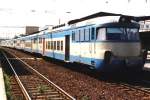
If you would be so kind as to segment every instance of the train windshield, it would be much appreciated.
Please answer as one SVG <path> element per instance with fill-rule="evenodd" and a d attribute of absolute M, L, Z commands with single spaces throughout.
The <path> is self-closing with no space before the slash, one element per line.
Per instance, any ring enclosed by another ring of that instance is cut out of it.
<path fill-rule="evenodd" d="M 106 31 L 106 40 L 139 40 L 139 35 L 138 28 L 107 28 Z"/>

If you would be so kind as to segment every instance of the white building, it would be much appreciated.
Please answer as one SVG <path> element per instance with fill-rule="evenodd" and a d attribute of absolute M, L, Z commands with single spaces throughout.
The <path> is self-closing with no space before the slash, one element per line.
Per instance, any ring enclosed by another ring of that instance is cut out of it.
<path fill-rule="evenodd" d="M 147 21 L 142 21 L 138 22 L 140 23 L 140 32 L 150 31 L 150 20 L 145 20 Z"/>

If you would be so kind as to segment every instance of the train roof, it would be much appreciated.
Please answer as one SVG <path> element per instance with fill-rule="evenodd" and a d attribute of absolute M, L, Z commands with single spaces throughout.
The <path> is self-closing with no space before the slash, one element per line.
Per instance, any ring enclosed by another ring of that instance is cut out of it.
<path fill-rule="evenodd" d="M 123 22 L 121 21 L 128 22 L 134 21 L 138 22 L 143 20 L 147 20 L 150 19 L 150 16 L 134 16 L 119 14 L 113 13 L 103 12 L 100 12 L 87 16 L 77 19 L 69 21 L 68 23 L 69 25 L 84 21 L 89 20 L 95 18 L 101 17 L 112 16 L 120 16 L 119 22 Z"/>
<path fill-rule="evenodd" d="M 63 24 L 55 26 L 53 26 L 51 31 L 49 32 L 47 30 L 47 29 L 42 30 L 35 32 L 32 34 L 24 36 L 24 37 L 18 37 L 21 38 L 28 38 L 33 37 L 35 36 L 44 34 L 45 32 L 47 33 L 57 32 L 59 31 L 71 29 L 82 27 L 93 25 L 112 23 L 119 22 L 124 22 L 129 23 L 133 21 L 136 22 L 144 20 L 146 20 L 150 19 L 150 16 L 138 16 L 138 17 L 127 15 L 113 13 L 104 12 L 100 12 L 87 16 L 77 19 L 69 21 L 68 24 L 69 25 Z"/>

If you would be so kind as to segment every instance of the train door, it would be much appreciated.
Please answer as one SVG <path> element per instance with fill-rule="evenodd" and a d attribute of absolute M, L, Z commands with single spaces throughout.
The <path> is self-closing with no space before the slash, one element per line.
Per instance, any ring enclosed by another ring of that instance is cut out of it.
<path fill-rule="evenodd" d="M 96 54 L 95 56 L 96 52 L 96 42 L 95 39 L 96 39 L 95 35 L 96 37 L 95 28 L 90 28 L 90 46 L 91 60 L 91 65 L 95 65 L 95 59 L 94 61 Z"/>
<path fill-rule="evenodd" d="M 33 39 L 31 37 L 31 53 L 33 49 Z"/>
<path fill-rule="evenodd" d="M 38 35 L 36 38 L 36 48 L 35 52 L 38 53 L 39 51 L 39 47 L 38 49 L 39 44 L 38 39 Z"/>
<path fill-rule="evenodd" d="M 44 55 L 45 51 L 45 38 L 43 38 L 43 48 L 42 52 L 43 50 L 42 54 Z"/>
<path fill-rule="evenodd" d="M 69 61 L 70 57 L 70 35 L 66 35 L 65 38 L 65 60 L 68 61 Z"/>

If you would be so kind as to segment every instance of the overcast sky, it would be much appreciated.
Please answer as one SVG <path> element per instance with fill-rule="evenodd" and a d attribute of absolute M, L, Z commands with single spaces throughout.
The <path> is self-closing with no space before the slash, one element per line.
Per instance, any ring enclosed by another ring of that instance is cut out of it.
<path fill-rule="evenodd" d="M 0 0 L 0 25 L 39 25 L 54 24 L 58 24 L 59 20 L 59 18 L 62 23 L 68 19 L 72 19 L 81 17 L 90 14 L 101 11 L 105 11 L 119 13 L 134 15 L 150 15 L 150 0 L 147 0 L 147 2 L 146 4 L 146 0 Z M 66 13 L 66 12 L 70 12 L 71 13 Z"/>
<path fill-rule="evenodd" d="M 35 25 L 39 26 L 50 25 L 58 24 L 60 19 L 61 24 L 68 20 L 78 18 L 91 14 L 102 11 L 118 13 L 125 14 L 141 16 L 146 15 L 150 15 L 150 0 L 140 0 L 0 0 L 0 26 L 18 26 Z"/>

